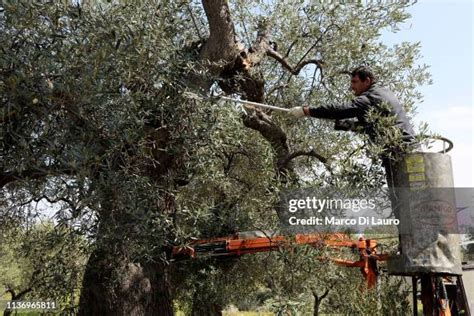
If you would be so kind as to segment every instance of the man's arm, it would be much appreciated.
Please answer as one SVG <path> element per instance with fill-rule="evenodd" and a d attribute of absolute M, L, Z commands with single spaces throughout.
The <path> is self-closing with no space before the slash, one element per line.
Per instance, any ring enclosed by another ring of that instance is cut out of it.
<path fill-rule="evenodd" d="M 354 99 L 350 102 L 338 105 L 326 105 L 314 108 L 308 106 L 308 111 L 304 111 L 312 117 L 328 119 L 343 119 L 352 118 L 364 115 L 364 114 L 368 109 L 370 104 L 370 100 L 365 96 L 359 96 Z"/>
<path fill-rule="evenodd" d="M 312 107 L 297 107 L 290 109 L 289 115 L 290 114 L 296 117 L 309 116 L 318 118 L 329 119 L 344 119 L 358 117 L 363 115 L 368 109 L 370 105 L 370 101 L 367 96 L 359 96 L 354 99 L 350 102 L 338 105 L 326 105 L 314 108 Z"/>

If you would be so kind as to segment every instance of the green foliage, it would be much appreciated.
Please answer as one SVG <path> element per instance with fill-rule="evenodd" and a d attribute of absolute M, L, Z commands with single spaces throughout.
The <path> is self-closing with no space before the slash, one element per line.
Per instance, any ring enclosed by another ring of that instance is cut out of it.
<path fill-rule="evenodd" d="M 41 214 L 41 205 L 55 212 L 55 220 L 66 228 L 19 234 L 16 240 L 23 245 L 22 262 L 13 256 L 14 245 L 2 249 L 6 279 L 1 281 L 23 287 L 30 279 L 21 273 L 39 268 L 28 259 L 37 255 L 45 273 L 35 295 L 49 293 L 66 303 L 71 285 L 81 274 L 70 275 L 83 267 L 83 254 L 96 249 L 112 249 L 136 260 L 167 260 L 163 246 L 184 245 L 192 239 L 221 236 L 240 231 L 278 228 L 274 207 L 280 191 L 292 187 L 337 185 L 342 187 L 377 188 L 385 181 L 374 147 L 369 147 L 365 136 L 333 130 L 332 123 L 320 120 L 294 121 L 274 112 L 272 119 L 287 135 L 290 152 L 314 150 L 329 159 L 330 170 L 312 157 L 302 156 L 292 160 L 298 182 L 282 183 L 275 174 L 274 151 L 260 135 L 242 124 L 242 113 L 233 104 L 184 98 L 183 92 L 196 89 L 192 79 L 203 69 L 196 62 L 199 44 L 207 35 L 206 16 L 197 1 L 153 1 L 129 2 L 85 1 L 83 6 L 54 1 L 39 3 L 22 0 L 2 2 L 4 11 L 0 18 L 0 31 L 1 171 L 23 175 L 20 181 L 9 183 L 0 193 L 0 224 L 11 226 L 14 220 L 23 223 Z M 408 4 L 396 2 L 363 4 L 331 2 L 235 0 L 229 2 L 239 39 L 248 44 L 253 43 L 258 24 L 263 21 L 270 25 L 272 41 L 292 66 L 307 58 L 324 60 L 321 70 L 310 63 L 295 77 L 273 59 L 265 59 L 253 69 L 265 80 L 265 103 L 288 107 L 309 104 L 313 106 L 349 100 L 347 71 L 360 64 L 369 64 L 378 75 L 379 81 L 394 90 L 408 111 L 412 114 L 421 98 L 415 87 L 429 82 L 427 67 L 417 63 L 420 53 L 420 43 L 403 43 L 389 48 L 380 42 L 379 33 L 386 28 L 394 30 L 409 17 L 405 10 Z M 213 259 L 181 263 L 175 267 L 173 288 L 180 307 L 190 312 L 195 304 L 237 305 L 243 308 L 265 306 L 279 313 L 311 312 L 313 294 L 331 290 L 320 308 L 326 312 L 359 313 L 374 312 L 378 298 L 363 291 L 359 271 L 341 269 L 315 258 L 333 255 L 326 249 L 302 248 L 291 252 L 284 251 L 221 261 Z M 406 307 L 394 304 L 403 294 L 389 281 L 380 292 L 388 307 L 377 308 L 377 312 Z M 17 259 L 22 268 L 14 268 L 11 263 Z M 72 232 L 88 238 L 86 243 Z"/>
<path fill-rule="evenodd" d="M 164 256 L 163 246 L 169 244 L 171 235 L 179 233 L 173 222 L 173 211 L 165 212 L 176 184 L 174 179 L 187 177 L 179 173 L 195 150 L 205 144 L 212 116 L 212 110 L 182 97 L 193 56 L 186 52 L 192 36 L 189 32 L 187 11 L 179 1 L 156 3 L 153 7 L 130 4 L 114 5 L 103 3 L 87 6 L 72 5 L 61 2 L 46 2 L 40 5 L 29 1 L 2 2 L 0 72 L 2 160 L 1 172 L 14 174 L 19 178 L 1 189 L 0 224 L 7 226 L 34 221 L 46 210 L 53 215 L 58 224 L 74 228 L 74 233 L 85 236 L 94 242 L 87 244 L 87 254 L 96 249 L 107 249 L 113 254 L 123 253 L 132 260 L 159 260 Z M 35 298 L 50 290 L 52 295 L 67 300 L 66 283 L 70 272 L 64 265 L 75 262 L 83 273 L 84 263 L 75 258 L 73 249 L 65 247 L 55 257 L 45 256 L 38 263 L 49 269 L 56 268 L 56 274 L 44 276 Z M 20 235 L 19 240 L 28 244 L 29 254 L 36 254 L 48 246 Z M 69 240 L 67 235 L 59 234 L 55 240 L 58 245 Z M 175 163 L 173 174 L 165 174 L 169 163 Z M 13 271 L 11 278 L 18 281 L 17 272 Z M 101 239 L 96 237 L 100 229 Z"/>
<path fill-rule="evenodd" d="M 29 227 L 20 227 L 15 230 L 2 230 L 2 242 L 0 246 L 0 285 L 2 290 L 13 290 L 16 296 L 23 291 L 26 291 L 24 295 L 16 299 L 20 300 L 35 300 L 54 301 L 63 310 L 69 310 L 73 311 L 79 297 L 81 280 L 88 253 L 89 245 L 85 238 L 75 233 L 70 227 L 60 226 L 54 227 L 51 222 L 35 223 Z"/>
<path fill-rule="evenodd" d="M 180 157 L 176 164 L 182 164 L 202 142 L 208 132 L 207 127 L 199 128 L 198 124 L 208 124 L 212 113 L 204 107 L 200 107 L 181 96 L 184 90 L 190 57 L 183 52 L 191 36 L 184 22 L 188 20 L 181 2 L 172 1 L 162 7 L 157 3 L 152 11 L 148 6 L 118 5 L 74 6 L 56 2 L 34 5 L 28 1 L 4 3 L 2 42 L 4 50 L 0 57 L 2 109 L 13 114 L 2 121 L 3 155 L 2 170 L 18 174 L 44 173 L 52 176 L 45 181 L 28 181 L 12 183 L 8 188 L 9 208 L 21 214 L 35 215 L 36 211 L 31 209 L 29 202 L 48 201 L 62 209 L 57 214 L 61 220 L 82 222 L 86 218 L 94 220 L 102 210 L 104 220 L 113 209 L 122 215 L 106 234 L 112 236 L 107 242 L 113 243 L 128 234 L 131 240 L 130 249 L 137 249 L 137 255 L 142 255 L 144 237 L 159 245 L 166 244 L 166 234 L 172 230 L 172 224 L 165 214 L 154 212 L 160 203 L 165 203 L 174 183 L 157 185 L 155 179 L 160 176 L 147 172 L 157 165 L 165 166 L 174 157 Z M 88 234 L 95 234 L 94 224 Z"/>
<path fill-rule="evenodd" d="M 252 43 L 259 22 L 263 20 L 270 24 L 272 42 L 276 43 L 281 54 L 286 54 L 288 62 L 293 65 L 308 57 L 324 60 L 322 71 L 310 65 L 304 68 L 298 76 L 292 75 L 273 59 L 265 59 L 259 67 L 266 84 L 266 102 L 273 105 L 289 107 L 307 104 L 314 105 L 347 101 L 351 96 L 348 91 L 348 77 L 340 73 L 363 63 L 373 67 L 381 84 L 386 85 L 396 93 L 409 113 L 415 109 L 415 105 L 422 97 L 416 90 L 417 85 L 430 83 L 426 65 L 417 66 L 417 60 L 420 55 L 420 44 L 403 43 L 389 48 L 378 41 L 381 30 L 387 28 L 394 30 L 409 17 L 405 10 L 408 4 L 396 3 L 375 3 L 368 6 L 355 3 L 340 4 L 332 3 L 309 4 L 303 1 L 284 2 L 252 1 L 231 1 L 230 5 L 239 37 L 245 43 Z M 226 129 L 216 141 L 220 148 L 201 148 L 202 157 L 211 163 L 203 164 L 203 172 L 194 178 L 199 185 L 184 187 L 181 195 L 185 209 L 196 216 L 192 217 L 197 236 L 206 237 L 230 234 L 237 230 L 252 230 L 256 228 L 277 228 L 272 207 L 278 192 L 284 188 L 277 182 L 271 182 L 271 152 L 268 145 L 255 138 L 249 138 L 249 132 L 240 126 L 236 115 L 229 109 L 221 109 L 217 112 L 227 117 Z M 331 160 L 331 172 L 320 163 L 309 157 L 295 159 L 295 168 L 300 177 L 299 186 L 337 185 L 341 187 L 373 189 L 380 187 L 386 181 L 378 157 L 386 142 L 399 143 L 397 135 L 380 135 L 382 145 L 370 144 L 364 136 L 343 132 L 334 131 L 331 123 L 317 120 L 293 121 L 275 112 L 272 119 L 286 131 L 291 152 L 313 149 Z M 271 276 L 280 282 L 271 291 L 271 298 L 266 306 L 277 312 L 311 312 L 312 286 L 321 294 L 327 284 L 341 284 L 330 292 L 327 304 L 322 304 L 321 311 L 346 313 L 368 311 L 383 314 L 385 310 L 374 308 L 375 296 L 360 291 L 362 278 L 358 271 L 347 271 L 339 268 L 324 272 L 328 266 L 299 253 L 293 260 L 301 260 L 300 265 L 291 265 L 281 256 L 264 256 L 265 276 Z M 206 290 L 193 289 L 190 293 L 213 293 L 210 297 L 205 294 L 203 301 L 229 302 L 229 294 L 223 290 L 220 282 L 214 278 L 206 283 Z M 388 306 L 401 311 L 406 307 L 392 305 L 406 296 L 393 287 L 382 288 Z M 246 272 L 245 277 L 258 277 L 260 286 L 268 289 L 265 278 L 257 273 Z M 230 280 L 236 292 L 244 284 L 240 280 Z M 235 159 L 229 164 L 232 154 L 245 160 L 242 165 Z M 245 174 L 248 170 L 252 173 L 235 181 L 235 174 Z M 390 119 L 382 119 L 379 123 L 381 131 Z M 312 278 L 312 274 L 327 276 L 331 280 Z M 217 265 L 207 260 L 204 264 L 209 268 Z M 312 264 L 311 272 L 302 266 Z M 348 284 L 353 284 L 348 295 Z M 197 203 L 193 212 L 192 201 Z M 288 279 L 299 280 L 292 284 Z M 241 180 L 253 185 L 246 186 Z M 231 303 L 238 305 L 238 300 Z M 345 302 L 338 305 L 336 301 Z"/>
<path fill-rule="evenodd" d="M 333 295 L 328 296 L 321 309 L 322 312 L 360 315 L 393 315 L 406 315 L 410 313 L 410 307 L 407 299 L 409 295 L 410 287 L 404 279 L 386 275 L 382 273 L 379 277 L 381 282 L 376 289 L 372 290 L 364 289 L 364 284 L 360 281 L 360 277 L 356 275 L 360 272 L 351 269 L 352 274 L 346 274 L 344 278 L 339 281 L 341 287 L 335 289 Z"/>

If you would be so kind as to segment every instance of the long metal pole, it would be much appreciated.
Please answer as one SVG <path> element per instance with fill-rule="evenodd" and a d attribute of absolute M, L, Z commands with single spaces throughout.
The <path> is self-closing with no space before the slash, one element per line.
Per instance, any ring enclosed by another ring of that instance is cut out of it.
<path fill-rule="evenodd" d="M 265 104 L 259 103 L 243 100 L 226 97 L 225 96 L 221 96 L 218 98 L 230 101 L 247 105 L 258 106 L 256 107 L 271 109 L 279 111 L 287 112 L 290 110 L 289 109 Z"/>
<path fill-rule="evenodd" d="M 413 314 L 414 316 L 418 316 L 418 311 L 417 288 L 417 278 L 418 277 L 414 276 L 412 278 L 412 292 L 413 310 Z"/>
<path fill-rule="evenodd" d="M 433 281 L 433 276 L 430 274 L 422 274 L 420 278 L 421 282 L 421 298 L 423 305 L 423 315 L 433 315 L 435 306 L 435 301 L 434 299 L 435 293 Z"/>
<path fill-rule="evenodd" d="M 262 108 L 270 109 L 285 112 L 289 112 L 289 109 L 270 105 L 255 102 L 237 99 L 232 98 L 224 96 L 220 96 L 208 97 L 204 96 L 191 92 L 187 91 L 189 92 L 183 92 L 184 96 L 193 99 L 206 99 L 217 98 L 237 103 L 254 106 Z"/>

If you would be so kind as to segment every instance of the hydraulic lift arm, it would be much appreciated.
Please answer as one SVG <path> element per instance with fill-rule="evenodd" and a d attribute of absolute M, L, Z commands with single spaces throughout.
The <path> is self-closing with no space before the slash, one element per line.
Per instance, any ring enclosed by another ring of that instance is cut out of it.
<path fill-rule="evenodd" d="M 185 247 L 174 247 L 172 255 L 175 260 L 213 256 L 240 256 L 246 254 L 273 251 L 293 244 L 298 245 L 310 245 L 314 247 L 320 247 L 327 246 L 333 248 L 349 248 L 353 249 L 359 253 L 359 260 L 350 260 L 330 258 L 319 258 L 325 260 L 329 259 L 338 265 L 348 267 L 359 267 L 367 283 L 368 288 L 372 288 L 376 285 L 377 271 L 377 266 L 376 261 L 387 260 L 388 256 L 376 253 L 377 244 L 375 240 L 361 238 L 355 241 L 350 239 L 346 234 L 298 234 L 293 237 L 288 237 L 280 235 L 276 235 L 266 232 L 246 232 L 220 238 L 198 240 Z"/>

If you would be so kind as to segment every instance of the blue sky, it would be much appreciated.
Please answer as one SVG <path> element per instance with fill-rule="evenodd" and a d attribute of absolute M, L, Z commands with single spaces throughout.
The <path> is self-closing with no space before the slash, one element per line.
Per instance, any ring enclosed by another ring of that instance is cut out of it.
<path fill-rule="evenodd" d="M 424 56 L 419 62 L 429 65 L 433 80 L 433 85 L 421 87 L 424 98 L 424 102 L 418 105 L 418 114 L 415 122 L 423 121 L 429 123 L 431 131 L 438 133 L 454 141 L 454 148 L 450 153 L 453 164 L 455 186 L 460 187 L 474 187 L 473 160 L 474 143 L 473 114 L 473 15 L 474 0 L 437 1 L 419 1 L 407 10 L 413 16 L 402 26 L 400 31 L 396 33 L 384 33 L 382 39 L 387 44 L 392 44 L 404 41 L 421 42 L 422 48 L 420 53 Z"/>

